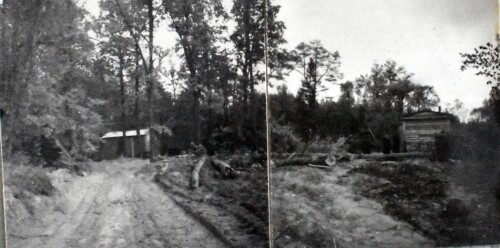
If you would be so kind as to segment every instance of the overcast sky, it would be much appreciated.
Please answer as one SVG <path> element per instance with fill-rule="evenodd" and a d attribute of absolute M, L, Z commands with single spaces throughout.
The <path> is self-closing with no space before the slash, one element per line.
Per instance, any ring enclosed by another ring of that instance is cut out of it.
<path fill-rule="evenodd" d="M 488 97 L 489 89 L 484 78 L 474 75 L 473 71 L 460 72 L 461 58 L 459 53 L 470 52 L 476 47 L 487 42 L 494 42 L 498 11 L 494 0 L 363 0 L 316 0 L 312 1 L 298 0 L 274 0 L 274 3 L 282 6 L 279 17 L 288 26 L 285 35 L 289 48 L 293 48 L 300 42 L 319 39 L 327 49 L 340 52 L 342 64 L 340 70 L 345 75 L 344 80 L 355 80 L 360 74 L 368 74 L 374 62 L 382 63 L 390 58 L 414 74 L 416 82 L 433 86 L 440 97 L 442 106 L 459 98 L 469 110 L 482 105 L 482 101 Z M 287 81 L 290 90 L 296 92 L 300 84 L 300 78 L 292 75 Z M 325 96 L 338 97 L 339 86 L 333 86 L 331 91 L 325 92 Z"/>

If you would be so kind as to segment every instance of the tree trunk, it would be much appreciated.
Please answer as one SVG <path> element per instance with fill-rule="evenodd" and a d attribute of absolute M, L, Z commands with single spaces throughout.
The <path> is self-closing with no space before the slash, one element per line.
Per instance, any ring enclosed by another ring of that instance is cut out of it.
<path fill-rule="evenodd" d="M 135 102 L 134 110 L 135 122 L 136 132 L 138 139 L 140 136 L 140 130 L 139 109 L 139 89 L 140 84 L 139 67 L 139 59 L 140 61 L 139 54 L 139 45 L 137 42 L 135 45 L 135 53 L 136 51 L 135 58 Z M 135 154 L 132 155 L 135 157 Z"/>
<path fill-rule="evenodd" d="M 201 125 L 199 116 L 200 114 L 199 107 L 200 109 L 199 102 L 200 94 L 199 90 L 195 89 L 193 89 L 193 118 L 194 132 L 195 136 L 194 139 L 197 145 L 201 145 Z"/>
<path fill-rule="evenodd" d="M 226 81 L 226 85 L 222 86 L 224 87 L 222 91 L 223 95 L 223 111 L 224 121 L 224 125 L 228 125 L 229 123 L 229 92 L 228 88 L 229 86 L 227 80 Z"/>
<path fill-rule="evenodd" d="M 254 78 L 253 66 L 253 62 L 254 61 L 250 60 L 249 67 L 249 73 L 250 79 L 249 77 L 250 89 L 250 109 L 249 107 L 250 113 L 250 125 L 251 131 L 250 129 L 251 134 L 250 137 L 252 137 L 251 144 L 251 148 L 256 150 L 257 146 L 257 125 L 256 127 L 257 122 L 256 117 L 257 113 L 257 109 L 256 96 Z"/>
<path fill-rule="evenodd" d="M 124 56 L 123 51 L 120 47 L 119 52 L 119 77 L 120 87 L 121 109 L 121 119 L 122 139 L 120 142 L 120 152 L 123 157 L 125 154 L 125 147 L 126 141 L 125 143 L 126 135 L 126 123 L 125 102 L 125 86 L 123 70 L 124 70 Z"/>
<path fill-rule="evenodd" d="M 244 21 L 244 27 L 245 31 L 244 36 L 245 36 L 244 41 L 245 45 L 244 50 L 242 74 L 243 72 L 243 95 L 245 110 L 248 110 L 247 105 L 248 107 L 248 90 L 249 86 L 252 82 L 250 80 L 250 69 L 251 59 L 252 53 L 251 55 L 250 40 L 250 15 L 249 10 L 251 9 L 250 2 L 246 0 L 245 4 Z"/>

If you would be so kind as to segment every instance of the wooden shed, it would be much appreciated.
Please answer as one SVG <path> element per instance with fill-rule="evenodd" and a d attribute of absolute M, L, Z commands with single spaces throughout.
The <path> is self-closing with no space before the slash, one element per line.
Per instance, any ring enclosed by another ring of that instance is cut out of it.
<path fill-rule="evenodd" d="M 401 118 L 401 124 L 400 129 L 402 140 L 402 144 L 405 151 L 410 152 L 427 152 L 435 150 L 435 136 L 442 131 L 450 131 L 452 123 L 455 119 L 455 118 L 452 114 L 439 112 L 428 110 L 424 110 L 407 115 Z"/>
<path fill-rule="evenodd" d="M 120 149 L 122 143 L 124 147 L 123 156 L 126 157 L 145 157 L 151 151 L 150 146 L 150 134 L 149 129 L 140 129 L 138 135 L 136 130 L 128 130 L 125 132 L 125 136 L 123 136 L 123 131 L 115 131 L 106 133 L 102 138 L 101 155 L 102 159 L 116 159 L 122 155 Z"/>

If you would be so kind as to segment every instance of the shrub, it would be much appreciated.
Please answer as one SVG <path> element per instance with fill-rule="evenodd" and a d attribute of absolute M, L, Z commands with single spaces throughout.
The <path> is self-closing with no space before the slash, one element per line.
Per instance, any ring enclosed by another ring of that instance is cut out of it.
<path fill-rule="evenodd" d="M 309 144 L 308 148 L 308 152 L 315 153 L 328 153 L 331 149 L 332 144 L 336 143 L 331 139 L 329 138 L 324 139 L 320 139 L 320 138 L 316 136 L 313 141 Z"/>
<path fill-rule="evenodd" d="M 450 136 L 447 132 L 446 134 L 444 131 L 439 133 L 435 136 L 435 147 L 436 157 L 438 161 L 445 161 L 449 160 L 451 153 L 451 145 Z"/>
<path fill-rule="evenodd" d="M 56 145 L 56 141 L 52 138 L 48 138 L 42 135 L 40 140 L 39 151 L 41 156 L 44 160 L 46 164 L 45 165 L 50 167 L 54 165 L 54 162 L 58 160 L 61 156 L 61 154 L 62 150 Z"/>
<path fill-rule="evenodd" d="M 299 137 L 294 133 L 293 128 L 289 125 L 281 125 L 275 122 L 271 124 L 271 148 L 272 152 L 282 153 L 283 152 L 293 152 L 297 150 L 301 147 L 301 141 Z"/>
<path fill-rule="evenodd" d="M 349 146 L 348 151 L 352 153 L 360 153 L 369 154 L 371 153 L 373 149 L 375 144 L 373 134 L 370 130 L 366 130 L 354 135 L 349 137 L 346 142 Z"/>
<path fill-rule="evenodd" d="M 21 191 L 27 191 L 37 195 L 44 195 L 49 196 L 53 194 L 55 190 L 50 179 L 47 175 L 47 170 L 39 167 L 25 166 L 14 166 L 10 165 L 11 168 L 8 168 L 8 173 L 6 177 L 6 184 Z"/>
<path fill-rule="evenodd" d="M 211 151 L 224 152 L 233 152 L 238 145 L 239 138 L 237 134 L 237 131 L 232 128 L 228 127 L 220 127 L 215 129 L 214 129 L 209 139 L 207 148 Z"/>
<path fill-rule="evenodd" d="M 384 136 L 382 140 L 382 150 L 384 154 L 390 154 L 391 152 L 392 145 L 391 142 L 390 138 L 388 136 Z"/>
<path fill-rule="evenodd" d="M 450 155 L 452 159 L 475 160 L 481 161 L 486 160 L 493 161 L 499 157 L 499 150 L 500 130 L 493 125 L 488 123 L 474 122 L 462 124 L 454 127 L 450 134 L 450 144 L 451 148 Z"/>

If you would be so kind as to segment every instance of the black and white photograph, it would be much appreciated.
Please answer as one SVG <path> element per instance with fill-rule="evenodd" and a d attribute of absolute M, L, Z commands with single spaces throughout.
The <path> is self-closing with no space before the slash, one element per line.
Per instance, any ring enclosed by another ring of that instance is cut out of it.
<path fill-rule="evenodd" d="M 113 247 L 269 247 L 268 184 L 266 151 L 265 88 L 265 45 L 266 1 L 260 0 L 0 0 L 0 107 L 5 113 L 1 119 L 5 201 L 8 247 L 66 248 Z M 270 48 L 282 43 L 281 32 L 273 32 L 277 35 Z"/>
<path fill-rule="evenodd" d="M 271 3 L 280 7 L 277 17 L 284 25 L 281 61 L 274 60 L 284 71 L 281 80 L 270 76 L 271 148 L 271 221 L 273 247 L 486 247 L 500 244 L 500 178 L 499 174 L 500 136 L 499 50 L 497 37 L 498 19 L 498 2 L 489 0 L 378 0 L 318 0 L 314 1 L 276 0 Z M 270 66 L 274 59 L 270 53 Z"/>
<path fill-rule="evenodd" d="M 1 247 L 79 248 L 96 247 L 210 247 L 334 248 L 465 247 L 500 247 L 500 27 L 498 0 L 64 0 L 0 0 L 0 157 L 2 201 L 0 211 L 4 218 L 0 221 Z"/>

